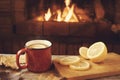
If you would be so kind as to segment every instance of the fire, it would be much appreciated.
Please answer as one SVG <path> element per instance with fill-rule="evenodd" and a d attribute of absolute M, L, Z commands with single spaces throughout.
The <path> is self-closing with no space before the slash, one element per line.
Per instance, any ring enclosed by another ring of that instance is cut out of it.
<path fill-rule="evenodd" d="M 70 8 L 68 13 L 67 16 L 66 16 L 64 21 L 67 22 L 71 21 L 69 22 L 75 22 L 73 21 L 78 22 L 79 22 L 76 16 L 73 11 L 74 10 L 74 6 L 73 4 L 71 8 Z M 73 20 L 71 19 L 73 16 Z"/>
<path fill-rule="evenodd" d="M 51 15 L 50 7 L 45 15 L 45 17 L 44 17 L 47 22 L 50 18 L 52 14 Z"/>
<path fill-rule="evenodd" d="M 59 22 L 64 21 L 64 22 L 78 22 L 81 21 L 83 19 L 82 15 L 81 16 L 77 16 L 75 12 L 75 4 L 73 4 L 71 5 L 71 0 L 65 0 L 64 2 L 65 2 L 65 8 L 63 9 L 63 11 L 61 9 L 58 9 L 56 12 L 51 12 L 52 10 L 50 8 L 48 8 L 48 11 L 44 14 L 44 16 L 43 15 L 36 18 L 37 19 L 37 21 L 51 21 L 52 20 L 52 21 L 59 21 Z M 56 13 L 56 17 L 53 19 L 52 15 L 53 16 L 53 13 Z M 70 5 L 71 5 L 71 6 Z"/>
<path fill-rule="evenodd" d="M 72 2 L 70 1 L 72 0 L 65 0 L 65 4 L 67 8 L 70 4 Z"/>
<path fill-rule="evenodd" d="M 57 17 L 57 21 L 62 21 L 61 12 L 59 9 L 57 12 L 58 16 Z"/>

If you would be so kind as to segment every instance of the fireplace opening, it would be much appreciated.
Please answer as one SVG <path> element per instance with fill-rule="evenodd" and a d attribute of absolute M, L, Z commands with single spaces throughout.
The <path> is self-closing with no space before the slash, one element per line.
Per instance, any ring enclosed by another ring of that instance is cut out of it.
<path fill-rule="evenodd" d="M 113 23 L 114 23 L 114 19 L 115 15 L 114 10 L 115 12 L 115 0 L 26 0 L 26 5 L 25 3 L 26 11 L 27 19 L 34 19 L 38 21 L 51 21 L 68 22 L 92 22 L 97 21 L 102 19 L 103 21 L 103 19 L 107 21 L 109 21 Z"/>

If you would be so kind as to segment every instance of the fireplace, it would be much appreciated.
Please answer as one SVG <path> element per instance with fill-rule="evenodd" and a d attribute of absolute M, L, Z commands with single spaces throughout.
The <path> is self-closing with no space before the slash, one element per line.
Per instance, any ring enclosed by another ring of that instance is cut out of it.
<path fill-rule="evenodd" d="M 81 2 L 80 0 L 46 0 L 48 1 L 38 0 L 35 1 L 31 0 L 26 0 L 26 9 L 27 19 L 34 19 L 40 21 L 50 21 L 65 22 L 86 22 L 90 21 L 88 22 L 92 21 L 93 17 L 94 17 L 94 13 L 93 9 L 90 8 L 93 8 L 93 3 L 92 3 L 89 1 L 82 1 L 82 3 L 86 3 L 89 7 L 83 6 L 84 5 L 80 6 L 79 6 Z"/>
<path fill-rule="evenodd" d="M 4 0 L 0 1 L 0 52 L 3 53 L 15 53 L 20 49 L 24 47 L 24 43 L 29 40 L 34 39 L 47 39 L 51 41 L 53 43 L 52 48 L 52 54 L 56 54 L 59 55 L 63 54 L 67 55 L 75 55 L 80 53 L 78 51 L 79 47 L 84 46 L 88 47 L 93 43 L 97 41 L 102 41 L 106 43 L 108 47 L 108 51 L 113 51 L 119 53 L 120 53 L 120 25 L 120 12 L 119 8 L 120 2 L 119 0 L 65 0 L 70 3 L 68 4 L 64 2 L 66 1 L 64 0 Z M 46 14 L 51 13 L 51 16 Z M 67 12 L 64 11 L 67 9 Z M 65 12 L 65 16 L 63 15 Z M 47 16 L 45 19 L 45 15 Z"/>

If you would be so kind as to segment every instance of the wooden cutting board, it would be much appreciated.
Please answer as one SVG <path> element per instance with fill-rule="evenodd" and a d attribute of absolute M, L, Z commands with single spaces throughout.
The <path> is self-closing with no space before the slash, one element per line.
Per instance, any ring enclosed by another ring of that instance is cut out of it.
<path fill-rule="evenodd" d="M 88 70 L 82 71 L 78 71 L 70 69 L 68 66 L 64 66 L 56 62 L 54 62 L 55 67 L 56 69 L 62 77 L 67 78 L 67 80 L 75 80 L 88 79 L 97 78 L 99 77 L 110 76 L 118 74 L 120 74 L 120 55 L 113 53 L 109 53 L 107 57 L 104 61 L 105 62 L 99 63 L 94 63 L 89 61 L 91 65 L 90 69 Z"/>

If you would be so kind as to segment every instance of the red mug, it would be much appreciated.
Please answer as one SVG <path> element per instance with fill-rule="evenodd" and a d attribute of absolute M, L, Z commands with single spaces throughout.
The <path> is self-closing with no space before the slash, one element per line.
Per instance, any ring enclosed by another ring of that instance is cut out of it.
<path fill-rule="evenodd" d="M 29 71 L 36 72 L 43 72 L 48 70 L 51 66 L 52 61 L 51 60 L 51 47 L 52 43 L 50 41 L 46 40 L 33 40 L 26 42 L 25 46 L 26 47 L 20 50 L 16 53 L 16 63 L 19 68 L 19 69 L 23 69 L 27 68 Z M 22 54 L 26 54 L 26 63 L 25 65 L 21 65 L 19 59 L 20 59 L 20 55 Z"/>

